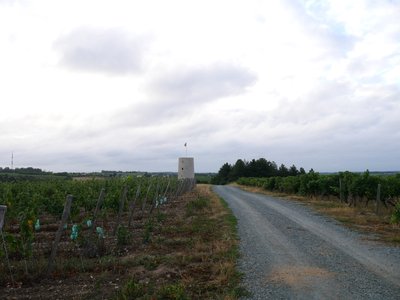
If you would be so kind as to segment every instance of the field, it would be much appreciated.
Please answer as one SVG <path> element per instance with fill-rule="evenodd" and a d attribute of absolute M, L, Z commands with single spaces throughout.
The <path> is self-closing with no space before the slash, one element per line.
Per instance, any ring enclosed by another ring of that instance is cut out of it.
<path fill-rule="evenodd" d="M 0 184 L 0 204 L 8 205 L 3 231 L 4 241 L 0 254 L 1 269 L 0 282 L 2 297 L 13 299 L 159 299 L 213 299 L 217 298 L 234 299 L 245 292 L 239 287 L 240 275 L 236 270 L 237 248 L 235 220 L 221 200 L 213 195 L 207 185 L 194 186 L 192 182 L 179 181 L 175 178 L 165 177 L 134 178 L 130 177 L 124 179 L 58 180 L 17 181 Z M 72 206 L 64 224 L 60 218 L 66 211 L 65 207 L 66 199 L 72 199 L 73 194 Z M 51 259 L 54 250 L 56 255 Z"/>

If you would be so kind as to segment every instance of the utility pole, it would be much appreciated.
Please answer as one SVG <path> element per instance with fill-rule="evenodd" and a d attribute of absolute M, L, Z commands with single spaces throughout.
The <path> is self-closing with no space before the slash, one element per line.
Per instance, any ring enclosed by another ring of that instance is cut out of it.
<path fill-rule="evenodd" d="M 11 170 L 15 169 L 14 168 L 13 157 L 13 153 L 12 151 L 11 160 Z"/>

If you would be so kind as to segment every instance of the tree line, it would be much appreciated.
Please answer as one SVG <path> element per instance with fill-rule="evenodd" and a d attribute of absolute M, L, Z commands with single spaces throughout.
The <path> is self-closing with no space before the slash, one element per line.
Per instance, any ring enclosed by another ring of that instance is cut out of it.
<path fill-rule="evenodd" d="M 234 165 L 226 163 L 220 168 L 218 174 L 211 179 L 211 184 L 226 184 L 237 180 L 242 177 L 254 177 L 258 178 L 263 177 L 281 177 L 294 176 L 302 174 L 306 174 L 304 168 L 300 167 L 299 169 L 294 165 L 287 167 L 283 164 L 279 166 L 273 161 L 269 161 L 263 157 L 258 159 L 253 159 L 249 161 L 238 159 Z"/>

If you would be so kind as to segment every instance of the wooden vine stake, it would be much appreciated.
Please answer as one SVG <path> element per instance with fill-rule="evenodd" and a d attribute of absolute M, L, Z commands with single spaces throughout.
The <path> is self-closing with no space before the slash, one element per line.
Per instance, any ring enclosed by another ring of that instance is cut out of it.
<path fill-rule="evenodd" d="M 101 207 L 105 197 L 105 190 L 103 187 L 100 192 L 100 193 L 96 206 L 93 217 L 92 227 L 92 231 L 93 233 L 96 229 L 96 221 L 97 215 Z"/>
<path fill-rule="evenodd" d="M 123 211 L 124 205 L 127 198 L 127 194 L 128 190 L 127 186 L 124 186 L 123 191 L 120 198 L 119 208 L 117 220 L 114 228 L 113 235 L 115 236 L 121 220 L 121 216 Z"/>
<path fill-rule="evenodd" d="M 152 182 L 149 183 L 151 184 L 149 184 L 145 198 L 143 200 L 141 209 L 142 211 L 142 214 L 144 210 L 147 202 L 148 196 L 152 187 Z"/>
<path fill-rule="evenodd" d="M 7 206 L 3 205 L 0 205 L 0 230 L 2 231 L 4 223 L 6 211 L 7 211 Z"/>
<path fill-rule="evenodd" d="M 138 185 L 138 187 L 136 191 L 136 194 L 134 200 L 130 202 L 129 209 L 129 216 L 128 227 L 131 227 L 131 225 L 133 218 L 134 211 L 135 205 L 137 201 L 140 196 L 140 190 L 141 192 L 140 185 Z"/>
<path fill-rule="evenodd" d="M 181 195 L 181 191 L 184 184 L 184 179 L 180 179 L 179 181 L 178 179 L 178 184 L 175 195 L 175 199 L 176 199 Z"/>
<path fill-rule="evenodd" d="M 164 199 L 167 195 L 168 189 L 169 191 L 170 183 L 170 179 L 168 176 L 168 180 L 164 193 L 163 192 L 163 197 Z"/>
<path fill-rule="evenodd" d="M 344 202 L 343 197 L 343 192 L 342 181 L 340 177 L 339 180 L 339 192 L 340 202 L 342 203 Z"/>
<path fill-rule="evenodd" d="M 152 201 L 149 213 L 152 214 L 153 210 L 156 205 L 157 202 L 159 198 L 159 194 L 160 182 L 158 182 L 156 188 L 156 190 L 153 201 Z"/>
<path fill-rule="evenodd" d="M 6 212 L 7 210 L 7 206 L 1 205 L 0 206 L 0 232 L 2 239 L 3 248 L 4 250 L 7 263 L 11 278 L 11 280 L 14 287 L 14 280 L 12 272 L 11 267 L 9 260 L 8 255 L 6 244 L 3 233 L 3 228 L 5 217 Z"/>
<path fill-rule="evenodd" d="M 381 202 L 381 184 L 378 184 L 377 190 L 376 203 L 376 212 L 374 213 L 379 214 L 379 210 Z"/>
<path fill-rule="evenodd" d="M 54 262 L 57 252 L 58 245 L 60 241 L 64 227 L 70 214 L 71 207 L 73 199 L 73 195 L 67 195 L 66 201 L 65 203 L 63 212 L 61 222 L 58 229 L 54 243 L 53 242 L 51 254 L 49 258 L 47 270 L 47 275 L 49 275 L 52 271 L 54 266 Z"/>

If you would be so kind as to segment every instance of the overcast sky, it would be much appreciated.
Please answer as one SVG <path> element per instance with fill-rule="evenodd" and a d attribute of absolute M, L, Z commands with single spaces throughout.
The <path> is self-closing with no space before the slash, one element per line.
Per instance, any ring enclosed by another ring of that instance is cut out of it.
<path fill-rule="evenodd" d="M 246 0 L 191 1 L 187 0 L 106 1 L 0 0 L 0 167 L 9 166 L 13 151 L 15 168 L 31 166 L 53 171 L 137 170 L 152 171 L 177 171 L 177 157 L 186 156 L 184 143 L 188 142 L 187 155 L 195 157 L 195 168 L 197 172 L 217 171 L 224 162 L 234 163 L 239 158 L 248 160 L 263 157 L 274 162 L 321 171 L 400 170 L 400 1 L 336 0 L 284 0 L 280 1 Z"/>

